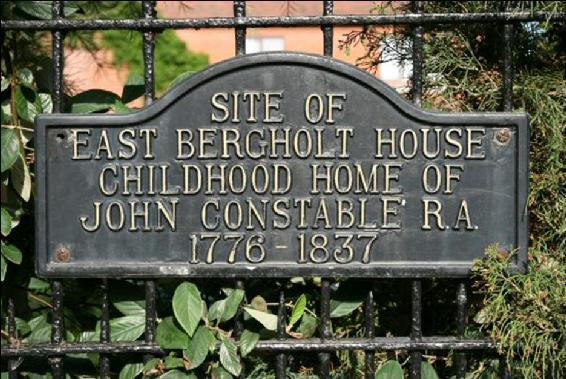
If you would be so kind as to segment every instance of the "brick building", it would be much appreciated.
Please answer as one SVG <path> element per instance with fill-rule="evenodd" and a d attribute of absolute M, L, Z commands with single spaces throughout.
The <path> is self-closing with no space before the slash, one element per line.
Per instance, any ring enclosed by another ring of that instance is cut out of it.
<path fill-rule="evenodd" d="M 75 50 L 69 52 L 66 58 L 65 76 L 75 92 L 93 88 L 100 88 L 120 93 L 128 77 L 128 67 L 115 68 L 112 64 L 112 51 L 100 51 L 93 55 L 85 51 Z M 319 27 L 274 27 L 270 28 L 247 28 L 246 47 L 247 53 L 283 50 L 322 54 L 322 33 Z M 186 29 L 175 30 L 177 35 L 192 51 L 208 54 L 210 64 L 234 57 L 234 30 L 226 28 L 199 29 Z M 233 17 L 233 1 L 157 1 L 158 16 L 162 18 L 188 18 Z M 322 15 L 322 1 L 246 1 L 246 16 L 313 16 Z M 353 46 L 347 53 L 339 48 L 339 42 L 345 34 L 362 28 L 353 26 L 336 26 L 334 30 L 334 57 L 341 60 L 354 64 L 358 58 L 364 54 L 364 49 L 361 45 Z M 405 87 L 407 78 L 406 71 L 394 63 L 381 64 L 376 76 L 394 87 Z M 368 14 L 375 5 L 374 1 L 334 1 L 334 14 Z"/>

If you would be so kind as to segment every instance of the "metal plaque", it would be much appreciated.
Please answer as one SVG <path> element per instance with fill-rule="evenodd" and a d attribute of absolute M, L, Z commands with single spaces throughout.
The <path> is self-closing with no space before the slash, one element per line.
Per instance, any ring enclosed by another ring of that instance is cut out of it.
<path fill-rule="evenodd" d="M 324 57 L 292 53 L 269 53 L 239 57 L 212 66 L 182 82 L 153 104 L 140 111 L 123 115 L 40 115 L 36 120 L 37 242 L 38 275 L 50 277 L 218 276 L 227 277 L 290 276 L 415 277 L 468 275 L 474 259 L 481 258 L 489 245 L 498 244 L 500 249 L 516 253 L 513 270 L 525 271 L 527 254 L 528 118 L 522 113 L 434 113 L 418 109 L 374 77 L 350 65 Z"/>

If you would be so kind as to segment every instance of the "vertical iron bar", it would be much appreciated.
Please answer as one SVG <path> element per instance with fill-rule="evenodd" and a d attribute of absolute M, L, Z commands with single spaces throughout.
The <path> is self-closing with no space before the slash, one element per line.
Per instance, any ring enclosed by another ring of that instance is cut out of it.
<path fill-rule="evenodd" d="M 246 48 L 246 27 L 235 27 L 235 55 L 244 55 Z M 238 340 L 244 328 L 243 323 L 243 308 L 240 306 L 235 316 L 234 333 L 235 338 Z M 245 17 L 246 13 L 246 2 L 243 0 L 233 0 L 234 18 Z M 244 290 L 244 280 L 236 280 L 235 284 L 235 288 Z M 243 365 L 242 367 L 242 373 L 244 370 Z"/>
<path fill-rule="evenodd" d="M 54 113 L 61 113 L 64 108 L 63 100 L 64 60 L 63 44 L 64 40 L 64 32 L 55 30 L 52 34 L 53 77 L 53 90 L 52 97 Z M 52 290 L 53 310 L 52 321 L 51 342 L 58 345 L 64 341 L 64 333 L 63 294 L 63 287 L 62 282 L 55 279 L 52 283 Z M 48 358 L 51 367 L 53 376 L 56 379 L 64 378 L 63 356 L 52 356 Z M 61 0 L 55 0 L 52 4 L 52 19 L 60 19 L 64 17 L 64 2 Z"/>
<path fill-rule="evenodd" d="M 101 318 L 100 343 L 110 343 L 110 327 L 109 320 L 110 322 L 109 311 L 109 296 L 108 279 L 102 279 L 102 283 L 101 287 L 102 291 Z M 99 361 L 99 370 L 101 378 L 110 378 L 110 362 L 108 354 L 101 354 Z"/>
<path fill-rule="evenodd" d="M 63 48 L 64 36 L 64 31 L 52 31 L 52 46 L 53 68 L 53 86 L 52 91 L 53 113 L 61 113 L 64 108 L 63 100 L 64 62 Z M 62 0 L 53 1 L 52 8 L 52 19 L 60 19 L 64 17 L 64 5 Z"/>
<path fill-rule="evenodd" d="M 504 70 L 503 93 L 503 111 L 512 111 L 513 107 L 513 81 L 514 77 L 513 58 L 513 38 L 514 28 L 512 24 L 506 23 L 504 26 Z"/>
<path fill-rule="evenodd" d="M 10 347 L 14 347 L 18 345 L 17 338 L 17 329 L 15 315 L 15 305 L 12 297 L 8 297 L 8 320 L 7 324 L 9 341 L 8 342 Z M 9 379 L 18 379 L 17 367 L 21 364 L 19 359 L 9 359 L 7 364 L 8 368 L 8 374 Z"/>
<path fill-rule="evenodd" d="M 234 331 L 233 335 L 236 340 L 239 340 L 242 333 L 244 329 L 243 320 L 244 313 L 242 304 L 240 304 L 235 315 L 234 320 Z M 237 289 L 244 290 L 244 280 L 235 280 L 235 288 Z M 241 377 L 243 377 L 244 368 L 245 370 L 243 359 L 241 362 L 241 373 L 242 371 Z"/>
<path fill-rule="evenodd" d="M 421 280 L 413 280 L 411 284 L 412 302 L 412 311 L 411 340 L 420 341 L 422 336 L 421 320 L 422 304 L 422 284 Z M 411 351 L 410 358 L 411 356 L 410 367 L 410 379 L 421 379 L 421 369 L 422 351 Z"/>
<path fill-rule="evenodd" d="M 154 63 L 155 35 L 155 31 L 143 30 L 143 47 L 144 69 L 145 97 L 145 104 L 146 106 L 152 103 L 155 97 Z M 151 344 L 155 343 L 156 317 L 156 284 L 155 280 L 145 280 L 146 317 L 145 330 L 144 334 L 146 343 Z M 143 14 L 145 19 L 150 19 L 155 18 L 156 14 L 155 5 L 155 1 L 151 0 L 144 0 L 142 3 Z M 151 359 L 151 355 L 144 356 L 145 361 Z"/>
<path fill-rule="evenodd" d="M 467 296 L 466 281 L 462 281 L 458 283 L 456 300 L 457 304 L 457 334 L 459 338 L 464 338 L 465 334 L 466 324 Z M 466 373 L 467 360 L 465 352 L 456 352 L 455 360 L 456 370 L 456 379 L 465 379 Z"/>
<path fill-rule="evenodd" d="M 330 280 L 326 279 L 322 279 L 321 284 L 321 300 L 320 309 L 321 331 L 321 339 L 324 343 L 325 339 L 331 338 L 330 317 Z M 330 377 L 330 354 L 326 352 L 319 353 L 320 369 L 320 376 L 325 379 Z"/>
<path fill-rule="evenodd" d="M 63 286 L 61 280 L 54 280 L 52 283 L 52 294 L 53 306 L 51 339 L 51 343 L 56 344 L 60 344 L 64 342 L 64 323 L 63 300 Z M 63 356 L 50 356 L 49 360 L 52 370 L 53 377 L 56 379 L 63 379 L 65 376 L 63 362 Z"/>
<path fill-rule="evenodd" d="M 286 317 L 285 298 L 285 294 L 283 289 L 281 289 L 279 294 L 278 317 L 278 321 L 277 334 L 279 340 L 284 340 L 286 337 Z M 286 379 L 287 359 L 287 355 L 283 353 L 277 353 L 276 358 L 276 379 Z"/>
<path fill-rule="evenodd" d="M 366 337 L 371 338 L 375 337 L 375 323 L 374 316 L 375 318 L 373 292 L 371 289 L 368 293 L 365 304 Z M 371 379 L 375 378 L 375 373 L 374 354 L 375 354 L 373 350 L 365 350 L 365 379 Z"/>
<path fill-rule="evenodd" d="M 244 55 L 246 51 L 246 27 L 235 27 L 235 51 L 236 55 Z M 235 19 L 246 16 L 246 2 L 243 0 L 236 0 L 233 2 L 234 6 L 234 15 Z"/>
<path fill-rule="evenodd" d="M 416 25 L 413 29 L 413 47 L 412 45 L 413 53 L 413 70 L 412 87 L 413 101 L 416 106 L 420 107 L 422 103 L 423 80 L 422 73 L 422 67 L 424 58 L 423 45 L 423 25 Z M 412 1 L 413 13 L 423 14 L 423 5 L 421 1 Z"/>
<path fill-rule="evenodd" d="M 145 280 L 145 293 L 146 309 L 145 332 L 144 331 L 145 338 L 145 342 L 152 345 L 155 341 L 156 319 L 156 284 L 155 280 Z M 143 357 L 145 361 L 146 361 L 152 358 L 151 355 L 147 355 Z"/>
<path fill-rule="evenodd" d="M 323 36 L 323 52 L 325 56 L 333 56 L 333 26 L 322 26 Z M 332 0 L 323 0 L 323 16 L 328 16 L 333 14 L 333 9 L 334 5 Z"/>
<path fill-rule="evenodd" d="M 145 30 L 143 33 L 143 50 L 144 64 L 145 72 L 144 70 L 145 90 L 145 104 L 148 105 L 152 103 L 155 97 L 154 65 L 155 34 L 155 32 L 150 30 Z M 144 18 L 149 19 L 155 18 L 156 14 L 155 7 L 155 1 L 151 0 L 145 0 L 142 2 Z"/>
<path fill-rule="evenodd" d="M 514 28 L 512 23 L 504 23 L 504 50 L 503 65 L 504 63 L 503 72 L 503 111 L 510 112 L 513 110 L 513 82 L 514 78 L 513 57 L 513 39 Z M 511 373 L 508 366 L 508 360 L 504 357 L 500 357 L 499 361 L 500 371 L 500 377 L 503 379 L 511 379 Z M 502 6 L 504 10 L 509 11 L 509 2 L 504 2 Z"/>
<path fill-rule="evenodd" d="M 321 300 L 320 309 L 321 331 L 321 337 L 322 341 L 331 337 L 330 318 L 330 281 L 327 279 L 322 279 L 321 284 Z M 323 36 L 323 54 L 330 57 L 333 55 L 333 26 L 322 26 Z M 320 376 L 324 379 L 329 378 L 330 374 L 330 354 L 326 352 L 319 353 L 320 371 Z M 334 1 L 329 0 L 323 0 L 323 16 L 329 16 L 333 14 Z"/>
<path fill-rule="evenodd" d="M 419 107 L 422 105 L 423 77 L 422 72 L 422 68 L 424 56 L 423 51 L 423 26 L 417 24 L 413 29 L 413 57 L 412 61 L 413 67 L 412 90 L 414 104 Z M 412 300 L 412 312 L 411 339 L 417 341 L 421 340 L 422 334 L 421 316 L 422 308 L 422 282 L 419 280 L 413 280 L 411 284 Z M 421 371 L 422 351 L 412 351 L 410 354 L 410 379 L 421 379 Z M 413 13 L 423 14 L 423 3 L 420 1 L 412 1 Z"/>

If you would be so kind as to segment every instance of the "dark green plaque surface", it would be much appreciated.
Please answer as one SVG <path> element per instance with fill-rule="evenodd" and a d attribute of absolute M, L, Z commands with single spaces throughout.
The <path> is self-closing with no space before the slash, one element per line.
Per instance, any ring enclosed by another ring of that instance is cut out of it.
<path fill-rule="evenodd" d="M 506 113 L 456 114 L 420 111 L 374 77 L 351 66 L 329 58 L 292 53 L 271 53 L 246 56 L 219 63 L 186 79 L 146 109 L 126 115 L 42 115 L 36 119 L 37 243 L 38 274 L 51 277 L 206 276 L 238 277 L 259 276 L 345 276 L 360 277 L 407 276 L 467 276 L 473 260 L 482 257 L 490 243 L 517 252 L 515 270 L 525 271 L 527 254 L 528 122 L 526 115 Z"/>

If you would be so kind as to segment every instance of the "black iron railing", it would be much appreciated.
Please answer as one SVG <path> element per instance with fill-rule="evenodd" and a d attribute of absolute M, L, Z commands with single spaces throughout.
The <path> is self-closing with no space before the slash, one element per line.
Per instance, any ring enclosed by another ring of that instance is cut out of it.
<path fill-rule="evenodd" d="M 59 0 L 52 4 L 53 20 L 1 20 L 1 30 L 48 30 L 52 32 L 53 78 L 53 112 L 63 111 L 64 32 L 80 30 L 123 29 L 137 30 L 143 33 L 143 53 L 145 64 L 145 102 L 150 105 L 155 96 L 154 63 L 155 33 L 164 29 L 203 28 L 235 28 L 235 53 L 240 56 L 246 52 L 246 27 L 284 27 L 321 26 L 323 35 L 324 55 L 333 56 L 333 25 L 409 25 L 413 31 L 413 56 L 412 97 L 415 105 L 420 106 L 423 86 L 422 68 L 423 64 L 423 24 L 476 23 L 502 23 L 504 29 L 503 110 L 512 111 L 513 82 L 512 39 L 514 23 L 533 21 L 566 21 L 566 13 L 528 12 L 503 12 L 461 14 L 455 13 L 424 14 L 422 1 L 413 1 L 413 13 L 398 15 L 333 15 L 333 1 L 323 1 L 323 16 L 263 17 L 246 17 L 246 1 L 234 1 L 234 17 L 174 19 L 156 19 L 155 1 L 143 1 L 143 19 L 72 20 L 64 18 L 63 1 Z M 457 308 L 456 316 L 457 334 L 453 336 L 422 336 L 422 279 L 411 280 L 411 325 L 409 337 L 375 337 L 374 317 L 377 300 L 371 290 L 367 294 L 364 310 L 366 323 L 365 337 L 356 338 L 333 338 L 330 325 L 331 279 L 323 279 L 321 283 L 320 322 L 320 337 L 300 340 L 285 338 L 285 292 L 280 290 L 277 339 L 259 341 L 256 350 L 274 352 L 277 378 L 285 378 L 288 355 L 300 352 L 318 352 L 320 364 L 319 374 L 323 379 L 330 376 L 330 353 L 339 350 L 365 350 L 365 378 L 375 378 L 374 355 L 376 351 L 407 350 L 410 354 L 410 378 L 417 379 L 421 376 L 422 351 L 455 351 L 456 378 L 465 378 L 468 352 L 493 350 L 495 346 L 489 338 L 470 339 L 465 337 L 467 301 L 467 281 L 457 280 L 455 297 Z M 105 378 L 110 376 L 110 354 L 140 354 L 146 356 L 165 354 L 155 342 L 156 320 L 156 281 L 151 279 L 145 280 L 146 318 L 144 341 L 114 342 L 110 340 L 109 306 L 110 296 L 107 279 L 102 279 L 102 294 L 100 343 L 66 343 L 63 310 L 63 286 L 60 280 L 52 280 L 52 317 L 53 325 L 50 344 L 16 345 L 16 323 L 14 302 L 9 298 L 7 309 L 9 343 L 1 346 L 2 360 L 6 360 L 10 379 L 18 377 L 18 368 L 24 358 L 31 357 L 48 357 L 54 378 L 65 378 L 64 357 L 69 354 L 84 353 L 100 353 L 99 376 Z M 241 310 L 235 321 L 235 337 L 243 330 Z M 502 378 L 510 378 L 506 364 L 500 364 Z M 236 280 L 235 287 L 244 289 L 244 280 Z"/>

